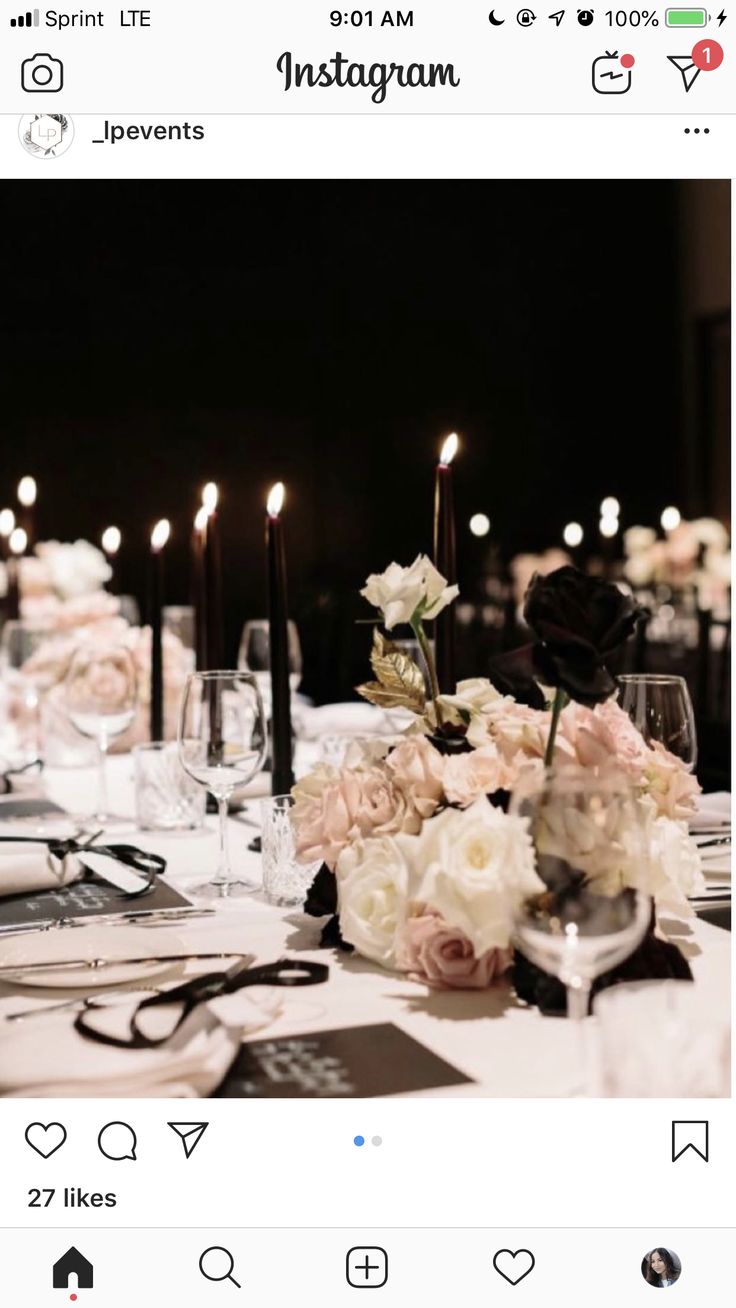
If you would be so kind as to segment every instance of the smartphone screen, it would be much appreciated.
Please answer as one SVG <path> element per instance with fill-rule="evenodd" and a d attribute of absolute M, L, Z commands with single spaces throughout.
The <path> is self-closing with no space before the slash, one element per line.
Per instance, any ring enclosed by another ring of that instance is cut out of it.
<path fill-rule="evenodd" d="M 343 11 L 314 3 L 200 5 L 153 0 L 150 9 L 6 9 L 0 64 L 0 341 L 0 1209 L 3 1303 L 113 1307 L 234 1303 L 349 1305 L 366 1289 L 382 1304 L 644 1304 L 662 1287 L 680 1304 L 727 1308 L 733 1225 L 731 1065 L 731 268 L 734 107 L 729 11 L 721 8 L 556 9 L 463 3 Z"/>

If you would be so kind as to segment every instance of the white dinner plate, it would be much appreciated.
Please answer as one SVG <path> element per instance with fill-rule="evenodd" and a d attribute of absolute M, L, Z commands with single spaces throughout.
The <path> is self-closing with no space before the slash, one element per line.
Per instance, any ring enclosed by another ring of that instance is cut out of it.
<path fill-rule="evenodd" d="M 0 981 L 22 986 L 58 989 L 94 989 L 147 981 L 170 971 L 177 962 L 160 959 L 163 952 L 175 955 L 187 952 L 180 938 L 166 933 L 165 945 L 156 932 L 140 928 L 91 926 L 67 931 L 26 934 L 0 943 L 0 968 L 17 965 L 17 970 L 0 972 Z M 106 960 L 100 968 L 88 967 L 83 961 L 78 967 L 30 968 L 32 964 L 57 963 L 76 960 Z M 155 962 L 144 959 L 131 962 L 122 961 L 138 955 L 155 955 Z"/>

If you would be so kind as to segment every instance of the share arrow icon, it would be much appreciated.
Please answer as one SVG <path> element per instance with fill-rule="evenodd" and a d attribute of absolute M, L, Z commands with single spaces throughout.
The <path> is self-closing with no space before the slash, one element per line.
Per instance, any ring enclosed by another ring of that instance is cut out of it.
<path fill-rule="evenodd" d="M 200 1141 L 209 1124 L 205 1122 L 168 1122 L 169 1127 L 180 1137 L 184 1150 L 186 1158 L 189 1158 Z"/>

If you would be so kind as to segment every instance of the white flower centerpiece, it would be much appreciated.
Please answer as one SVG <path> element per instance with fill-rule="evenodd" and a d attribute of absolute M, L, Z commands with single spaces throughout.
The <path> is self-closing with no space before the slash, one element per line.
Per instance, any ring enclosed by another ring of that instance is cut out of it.
<path fill-rule="evenodd" d="M 351 747 L 341 768 L 320 765 L 295 784 L 293 816 L 298 857 L 305 863 L 322 862 L 304 907 L 310 915 L 329 918 L 322 932 L 322 944 L 350 947 L 366 958 L 437 988 L 484 988 L 498 981 L 512 967 L 514 921 L 523 902 L 546 891 L 526 817 L 508 813 L 509 792 L 550 767 L 619 768 L 635 791 L 652 853 L 645 870 L 600 856 L 589 881 L 598 894 L 613 895 L 630 886 L 649 893 L 657 906 L 688 914 L 688 898 L 699 885 L 699 859 L 686 827 L 699 787 L 677 759 L 660 748 L 650 748 L 611 696 L 616 687 L 604 667 L 605 656 L 631 631 L 636 614 L 617 591 L 567 568 L 543 580 L 547 592 L 528 597 L 527 613 L 549 604 L 557 586 L 567 603 L 570 587 L 583 590 L 587 638 L 582 641 L 576 608 L 535 650 L 539 678 L 553 695 L 534 708 L 500 692 L 485 677 L 460 681 L 453 696 L 440 694 L 425 625 L 458 595 L 425 557 L 420 555 L 408 569 L 392 563 L 383 574 L 370 576 L 361 594 L 378 609 L 386 632 L 404 623 L 414 631 L 426 665 L 426 674 L 376 626 L 371 657 L 375 680 L 358 688 L 363 697 L 384 708 L 410 710 L 412 722 L 397 742 Z"/>

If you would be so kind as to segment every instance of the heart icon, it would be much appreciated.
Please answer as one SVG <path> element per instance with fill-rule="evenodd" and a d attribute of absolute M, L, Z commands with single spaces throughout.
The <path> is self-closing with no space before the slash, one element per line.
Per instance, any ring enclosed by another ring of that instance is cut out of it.
<path fill-rule="evenodd" d="M 520 1283 L 533 1269 L 535 1265 L 534 1255 L 527 1249 L 512 1251 L 508 1249 L 503 1249 L 496 1252 L 493 1259 L 494 1269 L 508 1282 L 514 1286 Z"/>
<path fill-rule="evenodd" d="M 32 1149 L 44 1158 L 48 1158 L 63 1146 L 67 1138 L 67 1133 L 65 1127 L 57 1122 L 46 1124 L 35 1122 L 26 1127 L 25 1139 Z"/>

